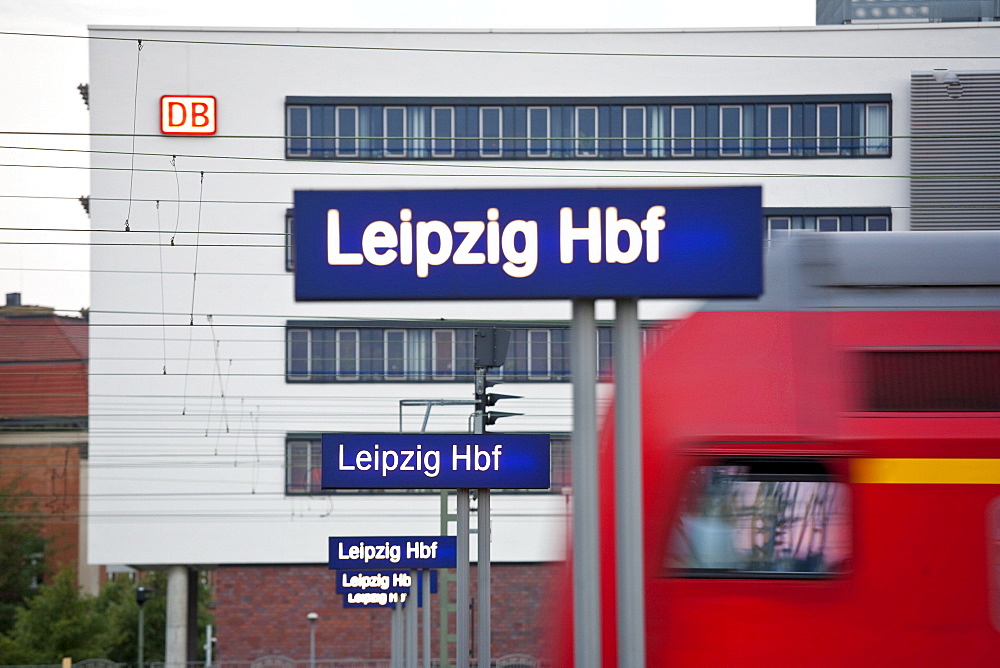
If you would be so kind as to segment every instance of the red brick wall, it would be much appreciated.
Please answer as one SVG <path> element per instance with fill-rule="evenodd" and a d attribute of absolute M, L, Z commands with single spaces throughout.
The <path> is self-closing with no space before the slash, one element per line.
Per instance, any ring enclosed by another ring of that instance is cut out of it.
<path fill-rule="evenodd" d="M 355 658 L 366 659 L 385 659 L 389 657 L 390 609 L 344 609 L 341 595 L 335 593 L 335 573 L 324 566 L 218 567 L 214 574 L 216 656 L 219 661 L 250 661 L 266 655 L 284 655 L 301 662 L 309 659 L 309 623 L 305 615 L 314 611 L 320 616 L 316 624 L 316 660 Z M 546 596 L 558 574 L 558 566 L 550 564 L 493 564 L 491 576 L 492 585 L 493 657 L 519 652 L 543 657 L 548 614 L 552 609 Z M 435 659 L 438 651 L 438 594 L 432 597 L 432 643 Z M 572 604 L 568 602 L 560 608 L 569 614 Z M 476 575 L 473 567 L 472 576 L 474 601 Z"/>
<path fill-rule="evenodd" d="M 28 446 L 0 447 L 0 484 L 15 481 L 20 491 L 29 493 L 40 514 L 41 531 L 50 541 L 48 552 L 48 565 L 53 573 L 65 567 L 77 568 L 78 549 L 80 466 L 79 447 L 74 445 Z"/>

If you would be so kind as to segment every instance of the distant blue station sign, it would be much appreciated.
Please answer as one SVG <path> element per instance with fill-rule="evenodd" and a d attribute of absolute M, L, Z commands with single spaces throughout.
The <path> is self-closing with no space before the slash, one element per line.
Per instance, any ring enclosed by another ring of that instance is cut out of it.
<path fill-rule="evenodd" d="M 453 536 L 395 536 L 391 537 L 329 537 L 329 569 L 348 570 L 390 568 L 396 569 L 405 568 L 455 568 L 457 557 L 457 538 Z"/>
<path fill-rule="evenodd" d="M 382 592 L 404 593 L 409 591 L 412 579 L 410 571 L 398 569 L 369 569 L 367 570 L 341 570 L 337 572 L 336 587 L 336 592 L 344 594 L 351 593 Z M 438 581 L 437 570 L 429 569 L 431 593 L 438 593 Z M 423 570 L 417 570 L 417 577 L 418 588 L 422 585 Z"/>
<path fill-rule="evenodd" d="M 722 187 L 697 189 L 547 189 L 375 191 L 296 191 L 294 195 L 295 227 L 295 296 L 298 301 L 323 300 L 659 298 L 754 297 L 762 292 L 761 187 Z"/>
<path fill-rule="evenodd" d="M 545 434 L 323 434 L 322 439 L 322 471 L 321 484 L 324 489 L 444 489 L 467 488 L 518 489 L 547 489 L 550 485 L 550 437 Z"/>

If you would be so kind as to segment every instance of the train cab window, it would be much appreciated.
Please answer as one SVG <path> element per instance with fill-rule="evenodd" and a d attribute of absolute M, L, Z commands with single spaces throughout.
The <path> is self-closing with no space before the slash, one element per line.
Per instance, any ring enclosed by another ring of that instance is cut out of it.
<path fill-rule="evenodd" d="M 696 467 L 691 471 L 679 518 L 670 538 L 667 563 L 672 575 L 683 577 L 734 578 L 822 578 L 845 572 L 850 555 L 850 510 L 847 484 L 835 478 L 820 461 L 808 459 L 742 459 L 722 461 L 714 465 Z"/>

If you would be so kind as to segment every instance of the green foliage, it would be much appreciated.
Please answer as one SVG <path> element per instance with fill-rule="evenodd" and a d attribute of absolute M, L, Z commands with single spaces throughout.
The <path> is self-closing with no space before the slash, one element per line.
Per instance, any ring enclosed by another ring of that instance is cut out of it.
<path fill-rule="evenodd" d="M 37 596 L 18 612 L 14 628 L 6 635 L 0 635 L 0 665 L 59 663 L 63 657 L 72 657 L 75 662 L 90 658 L 101 658 L 124 663 L 136 663 L 138 655 L 138 627 L 139 609 L 135 596 L 137 583 L 124 579 L 109 581 L 96 597 L 81 593 L 75 583 L 75 574 L 68 570 L 59 574 L 53 583 L 42 587 Z M 153 591 L 154 595 L 144 604 L 144 663 L 164 660 L 166 620 L 166 575 L 160 571 L 144 575 L 138 583 Z M 203 641 L 205 625 L 211 622 L 208 612 L 209 591 L 203 582 L 199 585 L 199 631 Z"/>
<path fill-rule="evenodd" d="M 8 636 L 0 637 L 0 661 L 7 664 L 45 664 L 58 663 L 64 657 L 100 657 L 105 633 L 105 623 L 93 597 L 81 596 L 76 585 L 75 573 L 69 569 L 59 574 L 51 584 L 43 587 L 22 609 L 18 610 L 14 627 Z"/>
<path fill-rule="evenodd" d="M 44 555 L 47 542 L 40 532 L 40 523 L 32 518 L 38 507 L 27 493 L 19 491 L 17 481 L 0 484 L 0 633 L 7 633 L 13 626 L 17 609 L 23 606 L 35 593 L 45 573 L 45 562 Z"/>

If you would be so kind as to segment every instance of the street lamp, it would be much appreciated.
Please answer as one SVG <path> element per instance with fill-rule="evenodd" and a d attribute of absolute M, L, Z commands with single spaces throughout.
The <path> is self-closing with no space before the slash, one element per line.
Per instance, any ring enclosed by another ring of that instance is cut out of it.
<path fill-rule="evenodd" d="M 318 618 L 318 614 L 314 612 L 307 613 L 307 619 L 309 620 L 310 636 L 310 668 L 315 668 L 315 623 Z"/>
<path fill-rule="evenodd" d="M 138 619 L 138 653 L 137 662 L 138 668 L 143 668 L 144 658 L 144 604 L 152 595 L 152 591 L 144 587 L 140 586 L 135 590 L 136 601 L 139 608 Z"/>

